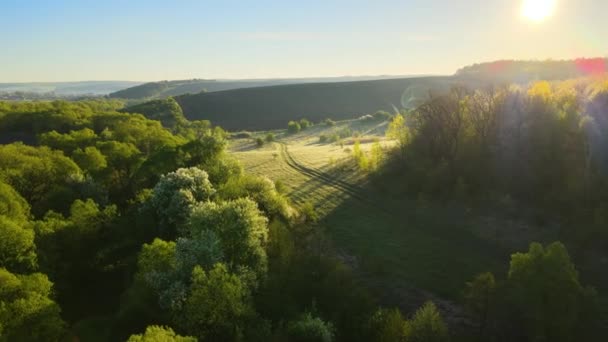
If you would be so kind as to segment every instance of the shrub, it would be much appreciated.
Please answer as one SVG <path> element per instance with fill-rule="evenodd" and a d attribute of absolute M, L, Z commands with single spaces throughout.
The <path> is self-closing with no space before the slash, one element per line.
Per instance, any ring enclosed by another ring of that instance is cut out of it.
<path fill-rule="evenodd" d="M 257 147 L 261 147 L 265 144 L 265 140 L 259 137 L 255 139 Z"/>
<path fill-rule="evenodd" d="M 195 342 L 198 340 L 193 337 L 184 337 L 176 334 L 172 329 L 168 327 L 156 326 L 148 326 L 144 334 L 135 335 L 131 335 L 127 342 L 157 342 L 161 341 L 170 342 Z"/>
<path fill-rule="evenodd" d="M 302 206 L 300 211 L 305 221 L 311 223 L 315 223 L 317 222 L 319 217 L 315 210 L 314 206 L 311 202 L 307 202 L 302 205 Z"/>
<path fill-rule="evenodd" d="M 291 121 L 288 123 L 288 127 L 287 129 L 288 133 L 293 134 L 298 133 L 301 129 L 301 124 L 295 121 Z"/>
<path fill-rule="evenodd" d="M 333 126 L 337 123 L 335 121 L 329 118 L 328 118 L 323 121 L 323 123 L 324 125 L 329 126 Z"/>
<path fill-rule="evenodd" d="M 413 318 L 407 322 L 406 329 L 406 340 L 413 342 L 444 342 L 449 340 L 448 330 L 436 306 L 431 302 L 427 302 L 421 308 L 417 310 Z"/>
<path fill-rule="evenodd" d="M 329 138 L 327 135 L 321 134 L 319 137 L 319 141 L 320 143 L 324 143 L 328 142 Z"/>
<path fill-rule="evenodd" d="M 304 118 L 305 119 L 301 119 L 299 124 L 300 124 L 302 130 L 306 129 L 312 126 L 314 124 L 308 120 Z"/>
<path fill-rule="evenodd" d="M 349 137 L 352 135 L 353 135 L 353 131 L 349 128 L 344 128 L 338 132 L 339 138 L 342 139 Z"/>
<path fill-rule="evenodd" d="M 313 317 L 309 312 L 297 320 L 292 322 L 288 326 L 288 333 L 289 341 L 300 342 L 329 342 L 333 341 L 333 327 L 331 323 L 327 323 L 317 317 Z"/>
<path fill-rule="evenodd" d="M 267 134 L 265 138 L 265 141 L 269 143 L 275 141 L 275 137 L 274 133 L 271 133 L 271 132 Z"/>
<path fill-rule="evenodd" d="M 367 324 L 367 329 L 368 339 L 371 341 L 403 341 L 405 338 L 407 324 L 406 320 L 402 317 L 401 312 L 397 309 L 388 309 L 380 308 L 372 315 Z"/>

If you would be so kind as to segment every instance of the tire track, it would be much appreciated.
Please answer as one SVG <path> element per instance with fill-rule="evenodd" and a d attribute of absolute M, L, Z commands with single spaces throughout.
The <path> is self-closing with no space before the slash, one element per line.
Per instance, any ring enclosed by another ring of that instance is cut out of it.
<path fill-rule="evenodd" d="M 291 168 L 305 175 L 318 180 L 325 185 L 331 186 L 348 194 L 352 197 L 370 206 L 372 206 L 385 213 L 392 215 L 387 209 L 377 204 L 364 195 L 362 189 L 343 181 L 330 176 L 321 171 L 306 166 L 298 162 L 289 152 L 286 143 L 279 143 L 281 148 L 281 156 Z"/>

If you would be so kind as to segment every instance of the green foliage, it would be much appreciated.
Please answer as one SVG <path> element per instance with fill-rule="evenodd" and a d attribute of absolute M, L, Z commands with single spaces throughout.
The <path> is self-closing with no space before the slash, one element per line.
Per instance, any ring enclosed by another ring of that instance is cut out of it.
<path fill-rule="evenodd" d="M 219 203 L 211 202 L 198 203 L 193 209 L 189 221 L 190 237 L 198 236 L 204 231 L 212 231 L 219 237 L 226 262 L 231 267 L 245 266 L 255 271 L 258 276 L 265 276 L 267 264 L 266 254 L 264 247 L 266 243 L 268 234 L 267 219 L 258 208 L 256 203 L 249 199 L 242 198 Z"/>
<path fill-rule="evenodd" d="M 123 110 L 126 112 L 143 114 L 148 119 L 160 121 L 164 127 L 168 128 L 176 132 L 181 126 L 185 126 L 187 121 L 180 106 L 173 98 L 170 97 L 163 100 L 156 100 L 129 107 Z"/>
<path fill-rule="evenodd" d="M 150 326 L 145 329 L 145 334 L 133 335 L 126 341 L 129 342 L 195 342 L 198 340 L 196 338 L 187 336 L 185 337 L 178 335 L 172 329 L 168 327 L 156 326 Z"/>
<path fill-rule="evenodd" d="M 581 325 L 592 323 L 580 321 L 581 317 L 585 317 L 585 303 L 590 292 L 585 290 L 579 282 L 577 272 L 563 244 L 557 242 L 551 244 L 545 248 L 537 243 L 531 244 L 528 253 L 516 253 L 512 255 L 507 281 L 510 303 L 523 324 L 519 327 L 528 340 L 572 341 L 576 339 L 577 328 Z"/>
<path fill-rule="evenodd" d="M 61 150 L 65 153 L 69 154 L 80 146 L 88 146 L 93 144 L 98 141 L 98 137 L 93 130 L 87 128 L 79 130 L 73 130 L 66 134 L 61 134 L 54 130 L 50 132 L 44 133 L 39 135 L 39 143 L 54 149 Z"/>
<path fill-rule="evenodd" d="M 258 147 L 263 147 L 265 143 L 265 140 L 259 137 L 255 139 L 256 145 Z"/>
<path fill-rule="evenodd" d="M 599 329 L 597 295 L 592 288 L 583 288 L 578 279 L 578 274 L 564 246 L 559 241 L 544 247 L 537 243 L 531 243 L 528 253 L 516 253 L 512 255 L 507 280 L 503 283 L 497 283 L 491 273 L 480 274 L 466 286 L 465 297 L 467 306 L 479 325 L 478 336 L 479 340 L 494 339 L 500 336 L 513 340 L 528 341 L 573 341 L 581 339 L 587 341 L 599 341 L 601 334 Z"/>
<path fill-rule="evenodd" d="M 287 329 L 289 341 L 300 342 L 332 342 L 334 337 L 333 328 L 333 324 L 325 322 L 321 319 L 317 317 L 313 317 L 311 313 L 306 313 L 297 320 L 290 322 Z"/>
<path fill-rule="evenodd" d="M 366 155 L 361 149 L 359 140 L 356 140 L 353 146 L 353 152 L 352 154 L 355 161 L 360 169 L 364 171 L 368 171 L 370 168 L 370 161 L 368 157 Z"/>
<path fill-rule="evenodd" d="M 270 143 L 275 141 L 275 134 L 271 132 L 267 134 L 264 140 L 266 141 L 264 142 Z"/>
<path fill-rule="evenodd" d="M 449 340 L 448 329 L 435 305 L 431 302 L 427 302 L 419 309 L 416 312 L 412 319 L 407 322 L 406 329 L 406 337 L 405 341 L 412 342 L 443 342 Z"/>
<path fill-rule="evenodd" d="M 311 202 L 306 202 L 301 206 L 300 211 L 300 213 L 303 218 L 305 222 L 312 223 L 317 223 L 319 216 L 315 209 L 314 204 Z"/>
<path fill-rule="evenodd" d="M 62 203 L 53 203 L 64 190 L 69 192 L 72 184 L 78 180 L 82 170 L 70 159 L 64 156 L 62 152 L 52 150 L 47 147 L 33 147 L 24 145 L 20 143 L 6 145 L 0 145 L 0 177 L 17 191 L 32 205 L 35 214 L 41 214 L 44 207 L 48 205 L 52 208 L 62 208 Z M 68 194 L 68 204 L 73 195 Z"/>
<path fill-rule="evenodd" d="M 29 205 L 26 200 L 22 197 L 9 185 L 0 181 L 0 216 L 4 216 L 9 219 L 19 222 L 24 222 L 29 219 L 30 213 L 30 209 Z"/>
<path fill-rule="evenodd" d="M 326 135 L 324 134 L 320 134 L 322 135 L 319 135 L 319 143 L 327 143 L 329 139 L 330 138 Z"/>
<path fill-rule="evenodd" d="M 381 165 L 383 161 L 384 157 L 384 153 L 379 141 L 375 141 L 372 145 L 368 160 L 370 170 L 373 171 L 377 170 Z"/>
<path fill-rule="evenodd" d="M 276 184 L 266 177 L 261 177 L 250 175 L 242 175 L 244 176 L 230 178 L 226 183 L 222 185 L 218 191 L 219 198 L 226 200 L 234 200 L 241 198 L 248 197 L 256 202 L 265 215 L 270 218 L 279 217 L 288 220 L 292 219 L 293 211 L 289 204 L 288 199 L 278 191 Z"/>
<path fill-rule="evenodd" d="M 49 298 L 52 288 L 52 284 L 45 275 L 38 273 L 27 275 L 16 275 L 9 272 L 5 268 L 0 268 L 0 341 L 60 341 L 64 334 L 66 325 L 61 318 L 59 306 Z"/>
<path fill-rule="evenodd" d="M 482 273 L 475 277 L 473 281 L 467 283 L 464 295 L 467 308 L 475 317 L 479 324 L 479 329 L 478 336 L 481 341 L 486 337 L 488 326 L 494 318 L 496 313 L 496 299 L 497 286 L 496 281 L 492 273 Z"/>
<path fill-rule="evenodd" d="M 107 162 L 106 158 L 97 148 L 93 146 L 89 146 L 83 150 L 79 148 L 74 151 L 72 155 L 72 159 L 77 163 L 80 168 L 86 172 L 90 172 L 93 173 L 101 171 L 107 167 Z"/>
<path fill-rule="evenodd" d="M 291 134 L 299 133 L 302 128 L 301 129 L 301 124 L 295 121 L 290 121 L 288 124 L 287 132 Z"/>
<path fill-rule="evenodd" d="M 512 210 L 519 216 L 534 216 L 543 221 L 551 221 L 563 226 L 559 238 L 569 243 L 585 244 L 592 240 L 595 249 L 603 248 L 602 244 L 597 242 L 600 235 L 605 234 L 598 224 L 602 220 L 608 183 L 605 171 L 607 167 L 606 141 L 600 133 L 606 128 L 601 113 L 606 104 L 603 100 L 608 92 L 601 85 L 602 81 L 583 80 L 559 82 L 538 81 L 524 87 L 497 87 L 474 90 L 456 86 L 448 92 L 432 95 L 416 109 L 394 117 L 386 134 L 398 142 L 400 158 L 394 158 L 392 165 L 399 169 L 400 183 L 413 195 L 423 191 L 429 198 L 471 205 L 479 204 L 489 208 L 501 206 L 501 198 L 510 198 L 512 208 L 527 208 L 525 212 Z"/>
<path fill-rule="evenodd" d="M 190 214 L 192 208 L 197 202 L 207 200 L 216 192 L 212 185 L 206 172 L 197 168 L 183 168 L 162 176 L 160 180 L 154 188 L 153 195 L 150 199 L 149 204 L 153 209 L 159 220 L 159 226 L 161 233 L 165 236 L 174 237 L 177 229 L 185 223 Z"/>
<path fill-rule="evenodd" d="M 369 336 L 368 337 L 369 341 L 380 342 L 405 342 L 406 331 L 407 327 L 407 321 L 402 317 L 401 312 L 397 309 L 389 309 L 379 308 L 370 318 L 367 328 Z"/>
<path fill-rule="evenodd" d="M 402 154 L 405 154 L 405 152 L 412 139 L 412 134 L 410 128 L 406 124 L 404 116 L 398 113 L 392 120 L 389 125 L 388 129 L 386 133 L 387 137 L 394 139 L 397 141 Z"/>
<path fill-rule="evenodd" d="M 40 269 L 53 279 L 58 293 L 58 298 L 67 317 L 71 318 L 82 314 L 82 310 L 88 310 L 83 306 L 81 301 L 86 299 L 90 303 L 106 302 L 107 294 L 101 290 L 107 288 L 107 284 L 98 281 L 108 275 L 105 267 L 107 249 L 104 245 L 104 239 L 108 236 L 112 225 L 118 217 L 117 207 L 113 205 L 102 207 L 90 199 L 85 201 L 77 200 L 71 205 L 68 217 L 52 212 L 47 213 L 43 220 L 34 222 L 35 238 Z M 99 291 L 100 293 L 92 297 L 90 291 Z"/>
<path fill-rule="evenodd" d="M 143 275 L 155 272 L 164 273 L 173 271 L 177 267 L 175 257 L 175 242 L 162 240 L 157 238 L 150 244 L 144 244 L 138 258 L 137 264 L 139 273 Z"/>
<path fill-rule="evenodd" d="M 0 267 L 16 272 L 31 271 L 37 266 L 34 239 L 34 232 L 30 229 L 23 227 L 23 223 L 18 223 L 7 218 L 6 216 L 0 215 Z"/>
<path fill-rule="evenodd" d="M 313 123 L 308 120 L 304 118 L 299 121 L 299 123 L 302 131 L 303 130 L 308 129 L 310 127 L 312 127 Z"/>
<path fill-rule="evenodd" d="M 327 126 L 335 126 L 335 121 L 329 118 L 325 118 L 327 119 L 323 120 L 323 124 Z"/>
<path fill-rule="evenodd" d="M 230 273 L 224 264 L 216 264 L 208 273 L 201 268 L 197 266 L 192 273 L 192 284 L 182 312 L 176 315 L 175 323 L 183 329 L 201 340 L 218 341 L 236 341 L 242 339 L 245 322 L 255 314 L 252 305 L 250 294 L 248 288 L 238 276 Z"/>

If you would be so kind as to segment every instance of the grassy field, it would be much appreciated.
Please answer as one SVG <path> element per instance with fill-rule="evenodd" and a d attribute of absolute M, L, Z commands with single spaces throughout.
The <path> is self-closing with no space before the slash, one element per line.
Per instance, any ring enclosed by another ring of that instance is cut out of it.
<path fill-rule="evenodd" d="M 508 262 L 508 252 L 489 241 L 481 239 L 470 228 L 473 222 L 464 211 L 447 208 L 437 208 L 404 199 L 397 199 L 389 195 L 390 190 L 367 185 L 365 174 L 357 169 L 351 159 L 352 139 L 347 139 L 341 144 L 318 144 L 318 136 L 347 128 L 361 133 L 362 150 L 369 150 L 374 139 L 381 139 L 386 123 L 366 123 L 357 120 L 341 122 L 332 127 L 317 126 L 293 136 L 277 131 L 277 141 L 258 149 L 251 140 L 235 140 L 231 146 L 232 152 L 242 163 L 248 172 L 265 176 L 284 184 L 290 197 L 297 206 L 310 201 L 322 217 L 317 227 L 326 231 L 338 256 L 355 269 L 363 281 L 374 291 L 385 305 L 398 305 L 409 312 L 430 298 L 447 310 L 454 310 L 448 300 L 457 300 L 467 281 L 480 272 L 491 271 L 502 273 Z M 382 140 L 382 145 L 388 149 L 393 142 Z"/>

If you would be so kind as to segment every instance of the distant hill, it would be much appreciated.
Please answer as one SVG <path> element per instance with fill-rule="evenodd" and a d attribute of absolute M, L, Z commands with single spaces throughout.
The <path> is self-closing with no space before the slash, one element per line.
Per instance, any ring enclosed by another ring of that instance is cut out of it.
<path fill-rule="evenodd" d="M 180 105 L 186 118 L 193 120 L 205 119 L 228 130 L 260 130 L 284 128 L 290 120 L 305 118 L 317 122 L 326 118 L 339 119 L 346 119 L 381 110 L 393 112 L 407 106 L 414 96 L 427 94 L 429 89 L 445 89 L 455 82 L 463 82 L 452 77 L 442 76 L 440 77 L 422 77 L 349 82 L 319 83 L 287 85 L 251 88 L 177 96 L 176 100 Z"/>
<path fill-rule="evenodd" d="M 81 82 L 42 82 L 20 83 L 0 83 L 0 93 L 14 93 L 18 92 L 31 93 L 53 93 L 59 96 L 97 95 L 106 95 L 117 91 L 123 89 L 141 84 L 141 82 L 123 81 L 83 81 Z"/>
<path fill-rule="evenodd" d="M 485 63 L 476 64 L 462 68 L 456 72 L 456 76 L 462 76 L 484 78 L 505 81 L 523 83 L 536 80 L 561 80 L 586 76 L 604 74 L 608 73 L 608 59 L 604 58 L 580 58 L 582 59 L 568 60 L 528 61 L 508 60 L 503 60 Z"/>
<path fill-rule="evenodd" d="M 188 94 L 197 94 L 201 92 L 212 92 L 236 89 L 280 85 L 310 83 L 315 83 L 371 80 L 401 78 L 405 76 L 345 76 L 343 77 L 313 78 L 268 79 L 220 80 L 194 79 L 192 80 L 183 80 L 152 82 L 139 85 L 111 93 L 109 96 L 113 98 L 134 99 L 160 99 L 172 96 L 176 96 Z"/>

